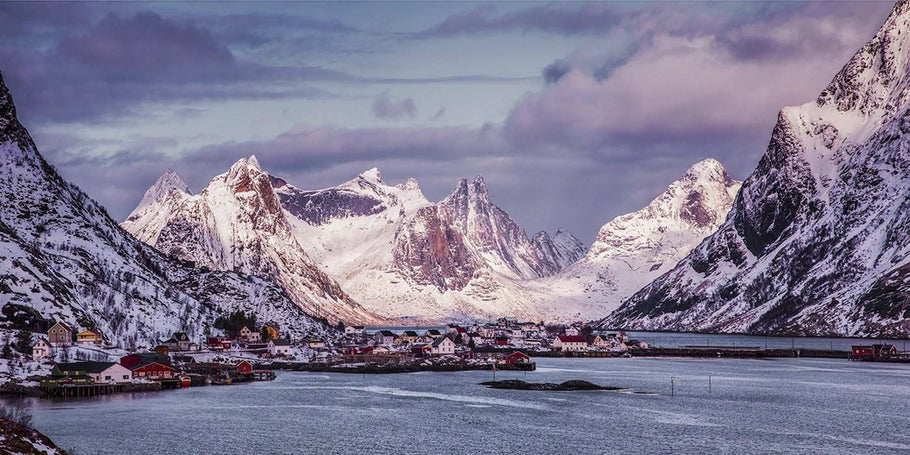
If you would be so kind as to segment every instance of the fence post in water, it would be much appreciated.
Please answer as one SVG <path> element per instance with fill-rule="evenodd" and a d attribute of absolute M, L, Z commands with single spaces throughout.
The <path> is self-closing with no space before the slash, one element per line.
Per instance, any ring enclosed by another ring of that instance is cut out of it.
<path fill-rule="evenodd" d="M 708 377 L 709 395 L 712 391 L 712 377 L 710 374 Z"/>
<path fill-rule="evenodd" d="M 675 396 L 675 377 L 671 377 L 671 396 Z"/>

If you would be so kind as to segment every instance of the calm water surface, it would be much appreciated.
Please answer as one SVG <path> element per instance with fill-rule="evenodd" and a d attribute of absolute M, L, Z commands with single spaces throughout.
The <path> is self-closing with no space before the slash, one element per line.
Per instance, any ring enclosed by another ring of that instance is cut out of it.
<path fill-rule="evenodd" d="M 497 372 L 497 379 L 514 378 L 545 382 L 584 379 L 604 385 L 621 386 L 656 394 L 646 395 L 611 392 L 545 392 L 490 390 L 476 384 L 491 377 L 491 372 L 429 373 L 386 375 L 357 375 L 280 372 L 276 381 L 65 401 L 31 400 L 36 426 L 64 448 L 75 448 L 79 454 L 247 453 L 504 453 L 910 453 L 910 365 L 861 363 L 829 359 L 740 360 L 736 359 L 584 359 L 539 358 L 536 373 Z M 671 396 L 671 376 L 675 385 L 675 396 Z"/>

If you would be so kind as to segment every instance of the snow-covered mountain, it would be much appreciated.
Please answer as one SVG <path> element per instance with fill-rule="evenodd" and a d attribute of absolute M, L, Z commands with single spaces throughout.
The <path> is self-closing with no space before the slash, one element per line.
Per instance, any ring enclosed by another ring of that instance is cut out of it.
<path fill-rule="evenodd" d="M 214 177 L 206 188 L 197 195 L 190 194 L 186 184 L 169 169 L 146 193 L 139 205 L 121 225 L 127 231 L 167 255 L 189 261 L 210 269 L 237 271 L 274 280 L 281 284 L 297 305 L 308 313 L 336 320 L 340 319 L 350 323 L 376 323 L 381 321 L 349 297 L 338 284 L 316 265 L 296 240 L 286 214 L 272 185 L 274 179 L 262 170 L 256 158 L 252 156 L 238 161 L 225 173 Z"/>
<path fill-rule="evenodd" d="M 856 53 L 814 102 L 781 110 L 765 155 L 745 182 L 725 223 L 677 266 L 633 296 L 602 322 L 603 326 L 687 330 L 855 335 L 906 335 L 910 330 L 910 91 L 910 2 L 900 1 L 872 40 Z"/>
<path fill-rule="evenodd" d="M 492 202 L 482 177 L 459 181 L 451 194 L 438 203 L 432 204 L 424 197 L 416 180 L 410 179 L 400 186 L 383 183 L 379 170 L 371 169 L 352 180 L 335 187 L 312 191 L 300 190 L 281 180 L 276 186 L 284 208 L 298 220 L 294 224 L 298 239 L 328 273 L 339 281 L 344 289 L 370 309 L 387 317 L 435 320 L 456 317 L 484 317 L 517 313 L 530 314 L 516 283 L 555 273 L 580 255 L 578 241 L 564 230 L 554 240 L 533 242 L 512 218 Z"/>
<path fill-rule="evenodd" d="M 61 320 L 82 328 L 92 327 L 101 330 L 107 341 L 125 347 L 153 343 L 180 330 L 198 339 L 217 317 L 235 311 L 254 313 L 259 321 L 276 321 L 286 332 L 298 335 L 326 333 L 326 328 L 302 312 L 280 287 L 268 281 L 236 273 L 205 271 L 166 257 L 135 239 L 116 224 L 101 206 L 76 187 L 64 181 L 42 157 L 28 133 L 17 119 L 12 98 L 0 77 L 0 239 L 0 323 L 10 326 L 43 320 Z M 179 181 L 161 185 L 180 189 Z"/>
<path fill-rule="evenodd" d="M 617 308 L 621 302 L 655 278 L 674 267 L 676 263 L 723 223 L 741 183 L 730 178 L 722 165 L 714 159 L 707 159 L 693 165 L 661 194 L 641 210 L 616 217 L 600 229 L 594 242 L 583 257 L 554 276 L 530 283 L 528 292 L 532 299 L 551 303 L 552 309 L 541 305 L 541 312 L 546 315 L 548 311 L 564 317 L 586 319 L 605 314 Z"/>

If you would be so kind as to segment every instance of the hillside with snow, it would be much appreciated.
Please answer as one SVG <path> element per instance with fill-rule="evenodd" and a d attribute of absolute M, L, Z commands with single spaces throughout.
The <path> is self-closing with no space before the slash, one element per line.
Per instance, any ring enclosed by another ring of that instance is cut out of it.
<path fill-rule="evenodd" d="M 259 321 L 274 321 L 290 334 L 326 334 L 326 328 L 309 317 L 290 301 L 286 293 L 272 282 L 242 274 L 206 270 L 169 258 L 134 238 L 109 217 L 105 209 L 76 187 L 62 179 L 40 154 L 28 132 L 18 121 L 12 97 L 0 77 L 0 240 L 0 323 L 5 327 L 39 324 L 49 321 L 64 321 L 78 328 L 96 328 L 102 332 L 107 343 L 128 347 L 152 344 L 180 330 L 198 340 L 217 317 L 235 311 L 254 313 Z"/>
<path fill-rule="evenodd" d="M 902 336 L 910 333 L 910 112 L 910 2 L 900 1 L 875 36 L 857 52 L 814 101 L 781 110 L 768 147 L 754 172 L 746 179 L 725 224 L 670 271 L 634 295 L 601 323 L 605 327 L 648 329 L 827 335 L 881 335 Z"/>

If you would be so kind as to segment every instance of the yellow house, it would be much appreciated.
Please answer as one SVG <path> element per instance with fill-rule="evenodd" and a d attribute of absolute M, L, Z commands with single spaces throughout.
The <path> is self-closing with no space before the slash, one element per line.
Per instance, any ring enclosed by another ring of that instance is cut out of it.
<path fill-rule="evenodd" d="M 86 330 L 77 334 L 77 343 L 82 344 L 89 344 L 102 345 L 103 339 L 101 333 L 95 330 Z"/>
<path fill-rule="evenodd" d="M 265 324 L 264 329 L 268 334 L 269 336 L 269 340 L 278 340 L 279 338 L 279 332 L 278 328 L 272 325 L 266 325 Z"/>

